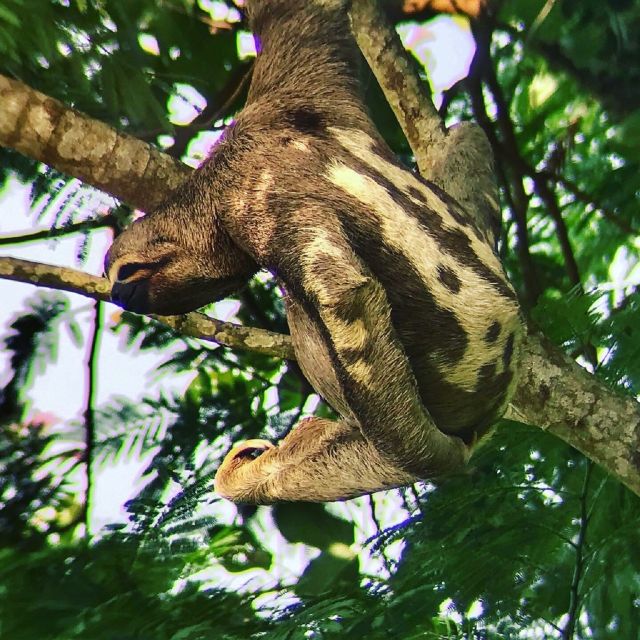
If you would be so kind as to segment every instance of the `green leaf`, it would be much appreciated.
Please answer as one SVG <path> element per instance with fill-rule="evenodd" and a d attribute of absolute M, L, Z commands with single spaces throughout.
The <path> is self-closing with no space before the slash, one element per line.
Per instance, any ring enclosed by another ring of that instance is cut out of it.
<path fill-rule="evenodd" d="M 343 589 L 347 586 L 356 586 L 359 580 L 358 563 L 354 553 L 345 545 L 338 543 L 334 543 L 310 562 L 296 584 L 295 589 L 296 594 L 302 597 L 319 596 L 339 589 Z"/>
<path fill-rule="evenodd" d="M 328 513 L 323 505 L 312 503 L 283 503 L 273 506 L 273 517 L 281 533 L 291 543 L 301 543 L 321 549 L 326 550 L 332 545 L 336 543 L 349 546 L 354 542 L 353 524 Z"/>
<path fill-rule="evenodd" d="M 5 5 L 0 4 L 0 21 L 3 21 L 16 28 L 21 26 L 21 20 L 17 14 L 9 10 L 9 8 Z"/>

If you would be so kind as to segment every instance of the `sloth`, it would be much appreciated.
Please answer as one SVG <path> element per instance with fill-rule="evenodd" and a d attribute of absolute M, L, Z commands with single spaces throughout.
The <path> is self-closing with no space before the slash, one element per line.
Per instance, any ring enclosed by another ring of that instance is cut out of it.
<path fill-rule="evenodd" d="M 238 503 L 268 504 L 278 501 L 334 501 L 443 476 L 459 467 L 505 409 L 513 389 L 521 327 L 517 301 L 496 254 L 494 240 L 465 209 L 443 191 L 400 164 L 377 131 L 366 110 L 358 77 L 358 53 L 343 0 L 249 0 L 246 8 L 258 51 L 246 105 L 227 129 L 208 160 L 157 209 L 136 221 L 116 238 L 105 259 L 105 270 L 112 284 L 112 300 L 133 312 L 167 315 L 186 313 L 237 291 L 260 269 L 267 269 L 281 286 L 293 345 L 300 367 L 319 395 L 341 416 L 337 421 L 312 417 L 301 421 L 278 446 L 264 440 L 251 440 L 233 446 L 214 477 L 218 494 Z"/>

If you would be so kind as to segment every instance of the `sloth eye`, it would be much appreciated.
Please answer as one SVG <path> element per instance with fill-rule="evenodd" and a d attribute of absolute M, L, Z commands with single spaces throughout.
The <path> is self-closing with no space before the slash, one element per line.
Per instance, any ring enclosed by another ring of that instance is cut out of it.
<path fill-rule="evenodd" d="M 151 269 L 154 267 L 153 263 L 143 262 L 141 263 L 132 263 L 126 264 L 120 267 L 117 274 L 117 280 L 122 282 L 131 278 L 136 275 L 141 271 Z"/>

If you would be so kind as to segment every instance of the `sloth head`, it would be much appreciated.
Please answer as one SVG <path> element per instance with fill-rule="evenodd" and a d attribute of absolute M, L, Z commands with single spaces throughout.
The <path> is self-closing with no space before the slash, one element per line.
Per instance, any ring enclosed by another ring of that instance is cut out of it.
<path fill-rule="evenodd" d="M 232 241 L 214 216 L 184 215 L 178 207 L 169 206 L 136 221 L 115 239 L 105 258 L 105 272 L 112 285 L 111 296 L 113 301 L 128 310 L 138 313 L 152 313 L 162 315 L 175 315 L 190 312 L 206 304 L 219 300 L 241 288 L 258 268 L 254 261 Z"/>

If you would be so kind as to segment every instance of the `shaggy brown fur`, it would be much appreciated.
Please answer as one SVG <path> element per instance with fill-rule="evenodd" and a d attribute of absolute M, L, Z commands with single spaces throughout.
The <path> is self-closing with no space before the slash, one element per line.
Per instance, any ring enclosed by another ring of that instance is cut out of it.
<path fill-rule="evenodd" d="M 301 367 L 317 391 L 344 417 L 338 422 L 314 418 L 303 421 L 277 448 L 262 440 L 241 444 L 230 451 L 216 477 L 216 490 L 235 501 L 265 503 L 281 500 L 338 500 L 443 474 L 463 463 L 472 445 L 502 412 L 511 393 L 520 328 L 517 303 L 490 242 L 458 204 L 398 163 L 375 129 L 361 100 L 356 71 L 357 55 L 342 0 L 250 0 L 247 8 L 260 50 L 247 103 L 210 158 L 162 207 L 135 223 L 116 240 L 105 261 L 116 301 L 140 313 L 180 314 L 220 298 L 244 283 L 260 267 L 268 269 L 282 284 L 293 342 Z M 433 433 L 431 417 L 439 429 Z"/>

